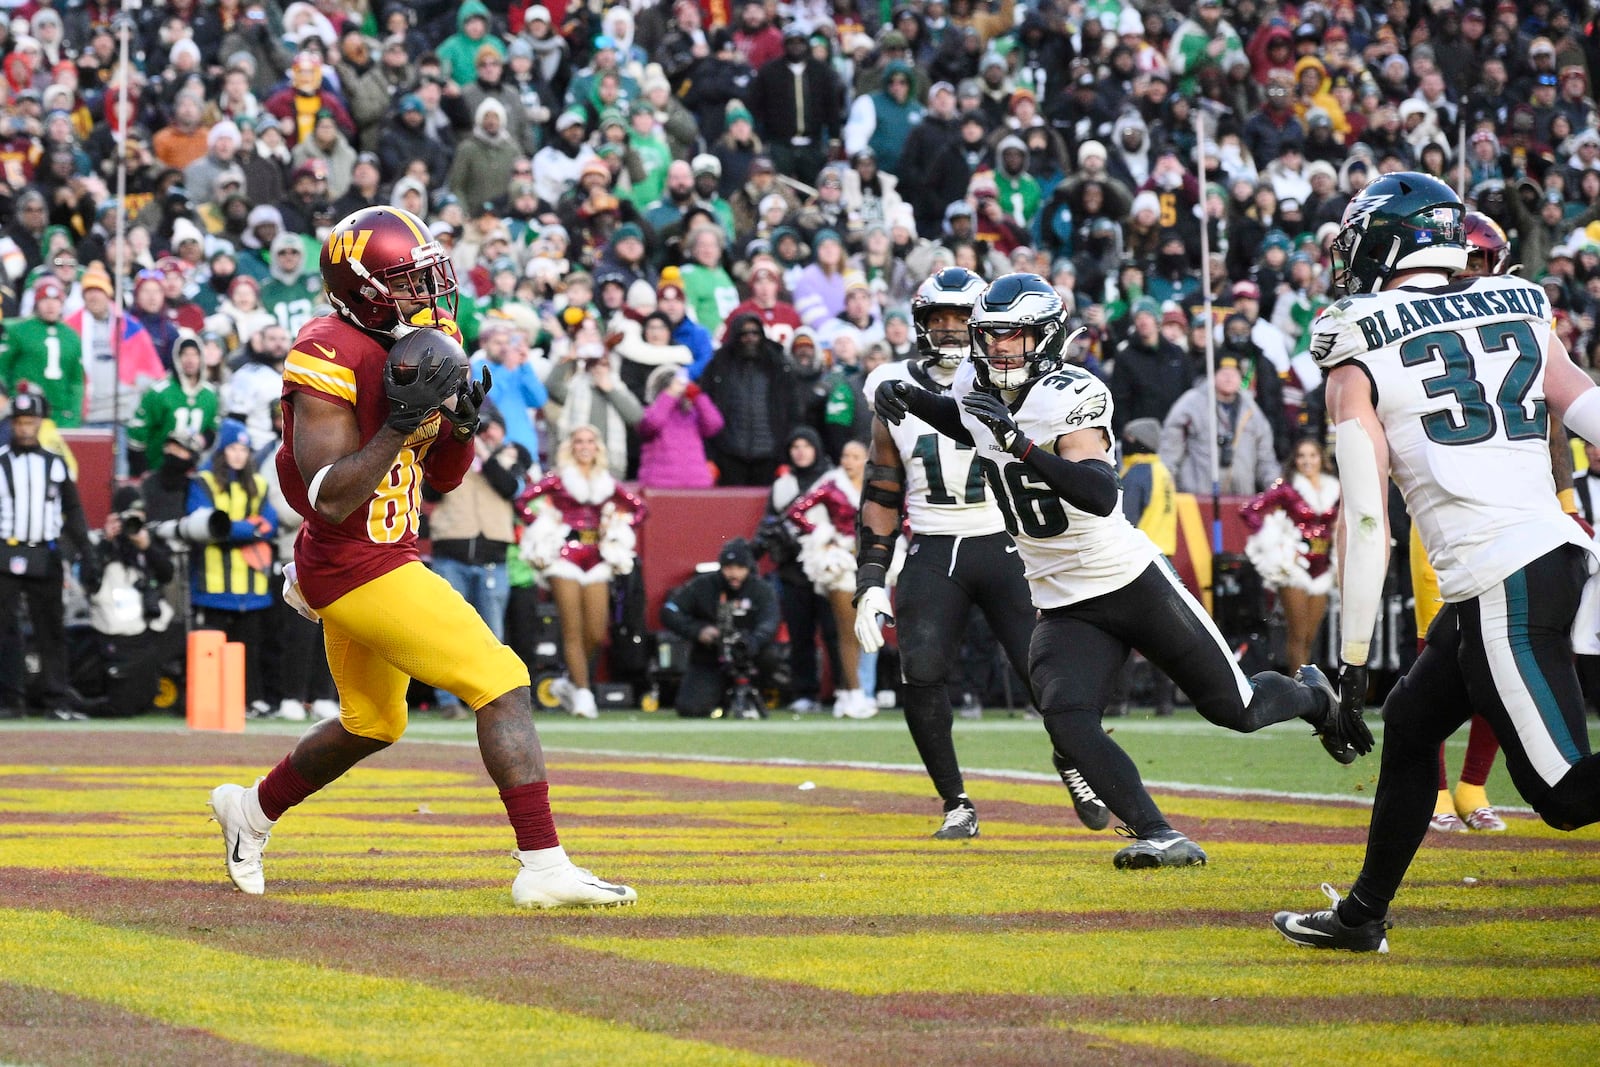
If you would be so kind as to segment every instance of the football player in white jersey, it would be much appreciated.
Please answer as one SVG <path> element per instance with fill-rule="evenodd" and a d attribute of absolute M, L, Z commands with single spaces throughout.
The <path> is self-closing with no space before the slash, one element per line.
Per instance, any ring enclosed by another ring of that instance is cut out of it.
<path fill-rule="evenodd" d="M 1340 533 L 1342 704 L 1358 709 L 1366 691 L 1365 667 L 1388 563 L 1387 480 L 1397 482 L 1439 581 L 1444 605 L 1428 631 L 1426 648 L 1384 702 L 1384 747 L 1363 869 L 1346 899 L 1324 884 L 1334 907 L 1310 913 L 1279 912 L 1272 921 L 1285 938 L 1308 947 L 1386 952 L 1387 911 L 1429 824 L 1436 792 L 1438 745 L 1477 711 L 1492 725 L 1516 788 L 1549 825 L 1567 831 L 1600 820 L 1600 759 L 1590 751 L 1570 635 L 1589 565 L 1590 544 L 1557 502 L 1547 444 L 1549 412 L 1587 441 L 1600 442 L 1600 393 L 1550 329 L 1551 311 L 1542 288 L 1510 275 L 1453 279 L 1467 264 L 1461 200 L 1449 186 L 1423 174 L 1395 172 L 1370 183 L 1348 206 L 1333 245 L 1337 280 L 1349 293 L 1313 322 L 1311 352 L 1328 374 L 1327 394 L 1344 494 Z"/>
<path fill-rule="evenodd" d="M 1017 543 L 1039 618 L 1030 647 L 1030 680 L 1051 739 L 1126 826 L 1119 831 L 1133 840 L 1113 857 L 1118 869 L 1204 864 L 1205 851 L 1171 827 L 1144 787 L 1135 764 L 1102 728 L 1101 717 L 1131 648 L 1136 648 L 1181 686 L 1207 720 L 1245 733 L 1297 717 L 1310 721 L 1329 753 L 1345 764 L 1371 748 L 1371 739 L 1358 717 L 1343 722 L 1333 688 L 1314 666 L 1304 666 L 1294 680 L 1268 671 L 1247 680 L 1211 619 L 1178 580 L 1153 542 L 1123 517 L 1112 459 L 1111 397 L 1103 381 L 1065 362 L 1066 334 L 1062 301 L 1036 274 L 1007 274 L 992 282 L 969 318 L 973 355 L 958 371 L 949 396 L 940 396 L 902 380 L 887 382 L 876 391 L 877 413 L 891 423 L 908 411 L 958 441 L 974 445 L 1006 526 Z"/>
<path fill-rule="evenodd" d="M 1026 679 L 1034 613 L 1018 551 L 988 490 L 974 449 L 944 436 L 909 414 L 892 427 L 875 418 L 859 523 L 856 632 L 864 653 L 883 647 L 882 619 L 896 619 L 884 583 L 904 511 L 913 539 L 898 581 L 898 628 L 906 723 L 944 806 L 943 823 L 932 837 L 951 841 L 979 836 L 978 815 L 966 792 L 952 737 L 952 711 L 946 686 L 949 669 L 956 662 L 972 606 L 978 604 L 1015 671 Z M 925 280 L 912 301 L 917 357 L 877 367 L 863 385 L 869 399 L 884 381 L 903 380 L 944 395 L 970 348 L 968 317 L 986 285 L 976 273 L 952 266 Z M 1105 829 L 1110 814 L 1075 768 L 1053 752 L 1058 772 L 1071 792 L 1078 817 L 1091 830 Z"/>

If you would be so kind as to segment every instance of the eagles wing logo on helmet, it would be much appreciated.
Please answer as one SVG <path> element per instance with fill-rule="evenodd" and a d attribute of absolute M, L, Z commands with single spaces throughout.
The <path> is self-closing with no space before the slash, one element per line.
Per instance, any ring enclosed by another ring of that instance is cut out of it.
<path fill-rule="evenodd" d="M 1365 229 L 1374 213 L 1394 198 L 1392 194 L 1365 191 L 1353 198 L 1347 206 L 1341 228 L 1354 227 Z"/>

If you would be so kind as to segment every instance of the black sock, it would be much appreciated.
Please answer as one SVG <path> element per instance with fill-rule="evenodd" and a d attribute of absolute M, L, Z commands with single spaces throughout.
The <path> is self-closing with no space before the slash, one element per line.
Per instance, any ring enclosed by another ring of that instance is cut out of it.
<path fill-rule="evenodd" d="M 975 807 L 964 792 L 957 797 L 944 801 L 943 806 L 943 810 L 946 814 L 958 807 L 965 807 L 975 811 Z"/>
<path fill-rule="evenodd" d="M 1363 900 L 1353 891 L 1338 904 L 1335 910 L 1341 922 L 1348 927 L 1355 927 L 1371 921 L 1383 918 L 1385 911 L 1373 908 L 1362 901 Z"/>

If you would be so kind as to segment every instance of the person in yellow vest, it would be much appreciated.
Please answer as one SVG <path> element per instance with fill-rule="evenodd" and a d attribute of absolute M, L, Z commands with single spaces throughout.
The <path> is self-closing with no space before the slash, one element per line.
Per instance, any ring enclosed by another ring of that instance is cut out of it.
<path fill-rule="evenodd" d="M 272 710 L 262 698 L 259 656 L 272 603 L 269 583 L 278 518 L 270 499 L 266 479 L 256 471 L 246 425 L 229 418 L 221 423 L 213 456 L 190 483 L 187 511 L 189 515 L 216 510 L 226 514 L 230 521 L 227 535 L 191 554 L 191 598 L 198 628 L 222 630 L 230 640 L 244 643 L 246 650 L 246 693 L 252 712 L 262 716 Z"/>
<path fill-rule="evenodd" d="M 1123 456 L 1121 475 L 1123 489 L 1122 506 L 1127 519 L 1150 538 L 1170 562 L 1177 550 L 1177 516 L 1174 479 L 1159 455 L 1161 421 L 1154 418 L 1131 419 L 1122 430 Z M 1163 717 L 1173 715 L 1174 683 L 1157 669 L 1155 673 L 1155 715 Z M 1126 674 L 1119 684 L 1119 698 L 1108 707 L 1106 715 L 1114 715 L 1116 706 L 1124 706 L 1128 681 Z"/>

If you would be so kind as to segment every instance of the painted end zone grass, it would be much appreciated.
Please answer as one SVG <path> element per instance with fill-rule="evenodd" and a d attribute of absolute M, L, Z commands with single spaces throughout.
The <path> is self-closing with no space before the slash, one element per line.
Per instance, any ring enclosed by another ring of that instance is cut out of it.
<path fill-rule="evenodd" d="M 963 845 L 930 841 L 938 810 L 922 775 L 890 770 L 571 754 L 552 758 L 553 795 L 564 842 L 578 861 L 640 890 L 637 908 L 580 914 L 525 913 L 510 907 L 511 845 L 502 810 L 471 746 L 406 742 L 372 760 L 282 820 L 267 853 L 268 896 L 250 899 L 231 890 L 204 798 L 218 780 L 249 781 L 282 754 L 283 737 L 6 730 L 0 755 L 0 1062 L 83 1063 L 1006 1063 L 1278 1063 L 1587 1062 L 1600 1031 L 1600 834 L 1559 835 L 1531 818 L 1513 818 L 1509 834 L 1430 837 L 1401 896 L 1388 958 L 1309 953 L 1281 941 L 1265 921 L 1277 907 L 1320 907 L 1319 881 L 1346 885 L 1359 865 L 1367 813 L 1361 807 L 1182 793 L 1157 795 L 1212 856 L 1207 869 L 1117 873 L 1109 863 L 1119 839 L 1081 829 L 1059 784 L 977 776 L 984 836 Z"/>

